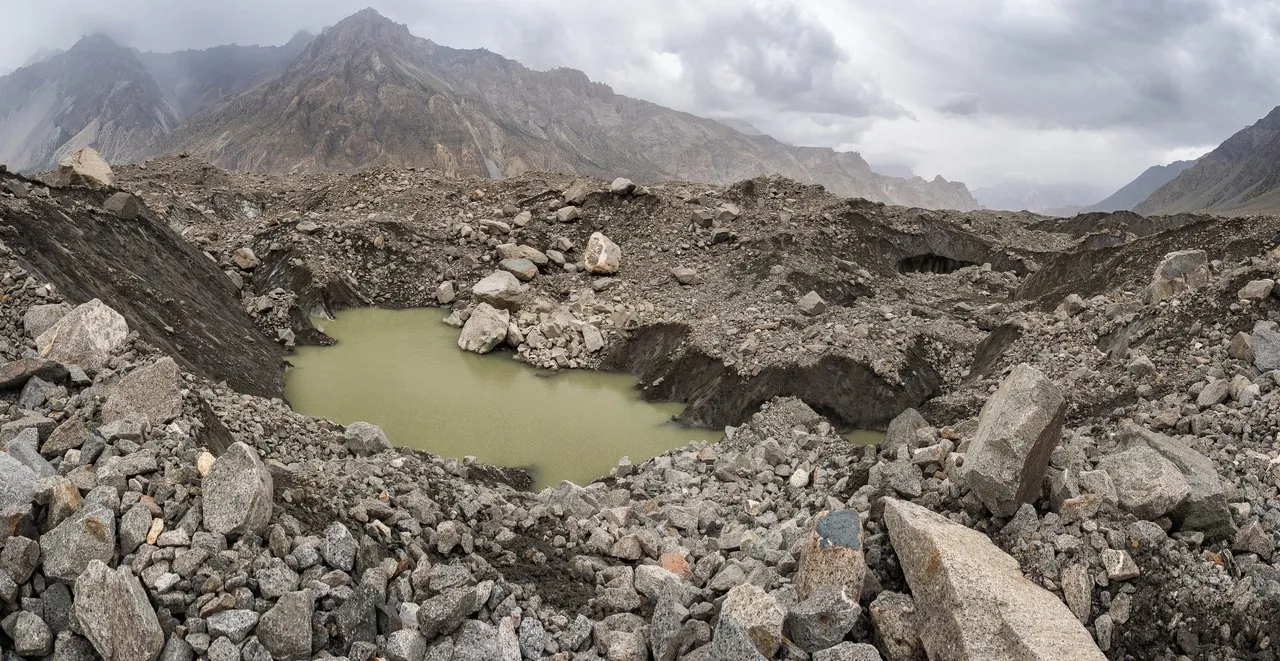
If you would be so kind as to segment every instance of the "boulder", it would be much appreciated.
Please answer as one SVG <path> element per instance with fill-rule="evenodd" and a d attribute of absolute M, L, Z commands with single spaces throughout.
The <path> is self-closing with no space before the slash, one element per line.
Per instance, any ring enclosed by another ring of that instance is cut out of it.
<path fill-rule="evenodd" d="M 1011 517 L 1023 503 L 1032 503 L 1038 497 L 1052 452 L 1059 443 L 1066 410 L 1066 402 L 1060 388 L 1040 371 L 1024 363 L 1014 368 L 982 408 L 977 428 L 960 473 L 961 478 L 994 515 Z"/>
<path fill-rule="evenodd" d="M 74 612 L 81 629 L 101 657 L 109 661 L 154 661 L 162 651 L 164 644 L 164 635 L 155 612 L 140 582 L 126 566 L 112 571 L 103 561 L 93 560 L 75 582 Z"/>
<path fill-rule="evenodd" d="M 94 299 L 75 308 L 42 334 L 36 338 L 36 345 L 40 355 L 63 364 L 76 365 L 88 371 L 96 371 L 105 366 L 115 352 L 122 348 L 129 334 L 129 327 L 124 317 L 98 299 Z"/>
<path fill-rule="evenodd" d="M 530 281 L 538 275 L 538 268 L 533 262 L 527 259 L 519 258 L 521 259 L 504 259 L 499 264 L 499 268 L 516 276 L 520 281 L 525 282 Z"/>
<path fill-rule="evenodd" d="M 509 259 L 517 260 L 521 259 L 529 261 L 539 267 L 547 265 L 550 260 L 546 254 L 528 245 L 510 243 L 499 245 L 497 249 L 500 255 L 504 260 Z"/>
<path fill-rule="evenodd" d="M 843 642 L 838 645 L 813 654 L 812 661 L 881 661 L 882 657 L 875 646 L 864 643 Z"/>
<path fill-rule="evenodd" d="M 745 583 L 732 588 L 724 599 L 712 641 L 711 658 L 717 661 L 741 661 L 772 658 L 782 644 L 785 613 L 774 597 L 755 585 Z"/>
<path fill-rule="evenodd" d="M 1197 397 L 1197 405 L 1201 408 L 1207 408 L 1223 402 L 1228 398 L 1230 391 L 1230 381 L 1226 379 L 1215 379 L 1206 384 Z"/>
<path fill-rule="evenodd" d="M 881 445 L 881 453 L 890 457 L 896 457 L 899 449 L 905 447 L 914 449 L 919 443 L 918 431 L 932 427 L 923 416 L 915 409 L 907 409 L 893 419 L 888 426 L 884 440 Z"/>
<path fill-rule="evenodd" d="M 609 186 L 609 192 L 618 195 L 625 195 L 630 194 L 636 189 L 636 185 L 629 179 L 618 177 L 613 180 Z"/>
<path fill-rule="evenodd" d="M 23 317 L 23 329 L 28 336 L 34 339 L 43 333 L 72 311 L 72 307 L 64 303 L 35 305 L 30 307 Z"/>
<path fill-rule="evenodd" d="M 118 192 L 108 197 L 103 204 L 103 208 L 124 220 L 133 220 L 140 214 L 141 209 L 137 199 L 131 194 L 124 192 Z"/>
<path fill-rule="evenodd" d="M 35 486 L 38 476 L 33 470 L 6 452 L 0 452 L 0 512 L 23 506 L 29 506 L 33 501 L 35 494 Z"/>
<path fill-rule="evenodd" d="M 728 202 L 724 202 L 715 210 L 715 221 L 722 224 L 730 222 L 737 219 L 741 214 L 740 208 L 735 204 Z"/>
<path fill-rule="evenodd" d="M 1182 292 L 1208 284 L 1210 274 L 1207 256 L 1204 250 L 1183 250 L 1167 254 L 1157 268 L 1147 291 L 1148 301 L 1155 303 L 1171 298 Z"/>
<path fill-rule="evenodd" d="M 809 291 L 797 301 L 796 305 L 799 310 L 806 315 L 811 316 L 816 316 L 821 314 L 826 311 L 827 307 L 826 303 L 816 291 Z"/>
<path fill-rule="evenodd" d="M 444 281 L 438 287 L 436 293 L 437 302 L 443 305 L 451 304 L 456 298 L 456 290 L 453 281 Z"/>
<path fill-rule="evenodd" d="M 1272 279 L 1252 280 L 1238 291 L 1239 300 L 1258 301 L 1264 300 L 1270 297 L 1276 285 L 1276 281 Z"/>
<path fill-rule="evenodd" d="M 588 352 L 595 353 L 604 348 L 605 342 L 602 334 L 594 325 L 588 324 L 584 324 L 581 330 L 583 336 L 584 346 Z"/>
<path fill-rule="evenodd" d="M 589 239 L 584 254 L 585 263 L 588 273 L 610 275 L 619 271 L 622 254 L 620 247 L 602 233 L 594 232 Z"/>
<path fill-rule="evenodd" d="M 23 388 L 32 379 L 40 379 L 46 382 L 59 382 L 65 380 L 68 375 L 68 370 L 61 364 L 51 360 L 40 358 L 23 358 L 0 365 L 0 390 L 6 390 Z"/>
<path fill-rule="evenodd" d="M 168 423 L 182 414 L 184 402 L 182 392 L 184 385 L 179 367 L 171 357 L 165 357 L 147 366 L 136 369 L 123 378 L 112 392 L 103 408 L 103 422 L 108 423 L 127 418 L 137 420 L 145 420 L 158 427 Z"/>
<path fill-rule="evenodd" d="M 787 637 L 807 652 L 812 653 L 829 648 L 841 642 L 852 629 L 862 611 L 857 601 L 858 597 L 828 586 L 821 589 L 790 608 L 785 619 L 785 628 Z"/>
<path fill-rule="evenodd" d="M 886 590 L 878 594 L 868 608 L 875 639 L 880 648 L 884 649 L 889 659 L 896 661 L 923 658 L 920 648 L 921 642 L 917 632 L 915 604 L 910 596 Z"/>
<path fill-rule="evenodd" d="M 1016 560 L 996 547 L 986 536 L 914 504 L 890 498 L 884 499 L 884 518 L 893 548 L 912 591 L 922 626 L 919 631 L 924 648 L 930 659 L 1007 659 L 1083 661 L 1105 659 L 1086 629 L 1060 599 L 1024 577 Z"/>
<path fill-rule="evenodd" d="M 860 599 L 867 569 L 862 542 L 862 525 L 859 513 L 851 508 L 832 512 L 823 512 L 815 517 L 801 550 L 795 582 L 796 593 L 800 600 L 805 600 L 825 589 L 844 595 L 855 603 Z"/>
<path fill-rule="evenodd" d="M 671 271 L 672 276 L 679 284 L 689 286 L 698 284 L 699 280 L 697 271 L 691 268 L 685 267 L 673 267 Z"/>
<path fill-rule="evenodd" d="M 1252 336 L 1252 349 L 1254 356 L 1254 364 L 1260 372 L 1265 372 L 1280 369 L 1280 332 L 1263 327 L 1255 329 Z"/>
<path fill-rule="evenodd" d="M 231 258 L 233 263 L 239 268 L 243 270 L 254 270 L 262 263 L 250 246 L 242 246 L 234 251 Z"/>
<path fill-rule="evenodd" d="M 472 614 L 480 609 L 492 588 L 492 583 L 475 586 L 451 588 L 423 602 L 418 611 L 418 631 L 429 641 L 452 632 Z"/>
<path fill-rule="evenodd" d="M 225 535 L 263 532 L 269 523 L 273 505 L 273 478 L 255 450 L 242 442 L 236 442 L 220 457 L 216 459 L 211 469 L 202 481 L 204 526 L 210 531 Z"/>
<path fill-rule="evenodd" d="M 556 221 L 563 223 L 569 223 L 578 220 L 582 215 L 580 208 L 576 206 L 566 206 L 559 209 L 555 212 Z"/>
<path fill-rule="evenodd" d="M 1125 423 L 1120 430 L 1120 439 L 1127 446 L 1143 445 L 1150 448 L 1172 464 L 1184 478 L 1189 490 L 1187 499 L 1173 511 L 1173 517 L 1182 529 L 1202 531 L 1212 539 L 1222 539 L 1234 535 L 1235 529 L 1224 487 L 1213 461 L 1183 442 L 1144 428 L 1132 423 Z"/>
<path fill-rule="evenodd" d="M 53 652 L 54 636 L 47 624 L 37 615 L 28 611 L 20 611 L 3 620 L 1 624 L 5 632 L 13 642 L 13 651 L 17 656 L 35 658 L 44 656 Z"/>
<path fill-rule="evenodd" d="M 591 182 L 586 180 L 579 179 L 574 181 L 570 186 L 563 194 L 564 203 L 571 205 L 579 205 L 585 202 L 591 191 Z"/>
<path fill-rule="evenodd" d="M 379 426 L 367 422 L 357 421 L 347 426 L 344 432 L 344 444 L 346 448 L 358 456 L 369 456 L 392 448 L 388 438 Z"/>
<path fill-rule="evenodd" d="M 1187 501 L 1191 491 L 1185 478 L 1175 465 L 1156 451 L 1146 445 L 1134 445 L 1125 451 L 1105 457 L 1098 462 L 1098 468 L 1108 473 L 1117 491 L 1120 507 L 1141 519 L 1154 520 L 1170 513 Z"/>
<path fill-rule="evenodd" d="M 40 537 L 40 543 L 43 560 L 43 572 L 49 578 L 69 583 L 75 582 L 92 562 L 110 563 L 115 554 L 117 524 L 115 514 L 102 504 L 90 502 L 77 512 Z"/>
<path fill-rule="evenodd" d="M 505 340 L 510 320 L 510 313 L 504 309 L 498 309 L 487 303 L 481 303 L 474 309 L 464 325 L 458 340 L 458 346 L 463 350 L 483 354 L 490 352 Z"/>
<path fill-rule="evenodd" d="M 516 310 L 526 289 L 514 275 L 506 271 L 501 270 L 490 274 L 473 286 L 472 293 L 477 302 L 488 304 L 496 308 L 508 310 Z"/>
<path fill-rule="evenodd" d="M 57 186 L 73 186 L 104 187 L 112 185 L 115 179 L 112 169 L 95 149 L 88 147 L 82 147 L 61 161 L 59 169 L 53 174 L 50 183 Z"/>

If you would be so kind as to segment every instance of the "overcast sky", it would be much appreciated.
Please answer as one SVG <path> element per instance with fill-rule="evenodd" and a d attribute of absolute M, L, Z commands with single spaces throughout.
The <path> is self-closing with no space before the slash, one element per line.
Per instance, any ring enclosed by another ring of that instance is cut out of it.
<path fill-rule="evenodd" d="M 83 34 L 102 32 L 143 51 L 202 48 L 224 43 L 281 44 L 301 29 L 316 31 L 367 5 L 408 26 L 415 34 L 455 48 L 484 47 L 537 69 L 571 66 L 623 93 L 702 115 L 743 118 L 763 131 L 793 143 L 859 151 L 873 164 L 908 166 L 918 174 L 964 181 L 974 188 L 1010 181 L 1081 184 L 1117 188 L 1151 165 L 1200 155 L 1280 104 L 1280 79 L 1272 68 L 1280 59 L 1280 4 L 1265 0 L 650 0 L 626 3 L 591 0 L 224 0 L 198 3 L 169 0 L 119 0 L 109 3 L 45 0 L 7 3 L 0 26 L 0 71 L 18 66 L 41 47 L 67 47 Z"/>

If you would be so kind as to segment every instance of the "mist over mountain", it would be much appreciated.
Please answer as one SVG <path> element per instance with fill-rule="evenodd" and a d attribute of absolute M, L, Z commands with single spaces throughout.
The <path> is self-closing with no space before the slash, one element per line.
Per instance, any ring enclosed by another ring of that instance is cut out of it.
<path fill-rule="evenodd" d="M 1195 160 L 1174 161 L 1167 165 L 1158 165 L 1150 167 L 1135 179 L 1102 201 L 1084 208 L 1083 212 L 1132 210 L 1155 191 L 1195 164 Z"/>

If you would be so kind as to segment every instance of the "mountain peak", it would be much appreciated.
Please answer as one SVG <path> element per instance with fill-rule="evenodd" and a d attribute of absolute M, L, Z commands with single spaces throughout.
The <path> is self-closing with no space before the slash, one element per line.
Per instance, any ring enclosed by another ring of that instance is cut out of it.
<path fill-rule="evenodd" d="M 320 37 L 312 43 L 325 50 L 335 49 L 346 51 L 371 42 L 382 43 L 403 43 L 413 39 L 406 25 L 397 23 L 387 18 L 372 8 L 366 8 L 323 30 Z"/>
<path fill-rule="evenodd" d="M 70 52 L 75 53 L 99 53 L 123 50 L 127 50 L 110 37 L 101 33 L 92 34 L 84 36 L 71 47 Z"/>

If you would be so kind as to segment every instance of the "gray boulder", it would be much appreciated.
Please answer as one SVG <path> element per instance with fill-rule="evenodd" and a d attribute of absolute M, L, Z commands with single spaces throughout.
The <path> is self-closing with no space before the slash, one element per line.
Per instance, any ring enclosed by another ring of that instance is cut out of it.
<path fill-rule="evenodd" d="M 797 308 L 806 315 L 811 316 L 816 316 L 824 313 L 827 309 L 827 304 L 816 291 L 809 291 L 797 301 Z"/>
<path fill-rule="evenodd" d="M 209 531 L 225 535 L 264 531 L 270 520 L 273 504 L 273 478 L 254 449 L 242 442 L 236 442 L 222 456 L 215 460 L 211 469 L 202 482 L 204 524 Z"/>
<path fill-rule="evenodd" d="M 75 582 L 92 562 L 109 563 L 115 555 L 117 526 L 114 513 L 99 503 L 87 502 L 83 508 L 39 538 L 43 560 L 43 572 L 49 578 L 69 583 Z"/>
<path fill-rule="evenodd" d="M 537 266 L 532 261 L 522 258 L 516 259 L 503 259 L 499 264 L 499 268 L 516 276 L 517 279 L 523 282 L 528 282 L 537 276 L 539 272 Z"/>
<path fill-rule="evenodd" d="M 896 457 L 899 449 L 903 447 L 914 448 L 921 443 L 917 431 L 923 429 L 927 429 L 931 426 L 916 409 L 912 408 L 904 411 L 893 419 L 888 426 L 884 440 L 881 446 L 882 453 L 892 457 Z"/>
<path fill-rule="evenodd" d="M 53 651 L 54 636 L 47 624 L 36 614 L 26 611 L 20 611 L 3 620 L 3 629 L 13 642 L 13 652 L 22 657 L 39 657 L 49 654 Z"/>
<path fill-rule="evenodd" d="M 1182 292 L 1208 284 L 1210 274 L 1207 256 L 1204 250 L 1184 250 L 1167 254 L 1154 273 L 1147 291 L 1148 301 L 1154 303 L 1169 299 Z"/>
<path fill-rule="evenodd" d="M 127 418 L 148 421 L 154 426 L 164 425 L 181 415 L 183 411 L 183 397 L 181 391 L 184 385 L 179 367 L 171 357 L 165 357 L 149 365 L 135 370 L 124 377 L 112 392 L 103 408 L 103 422 L 108 423 Z"/>
<path fill-rule="evenodd" d="M 930 659 L 1006 659 L 1084 661 L 1105 659 L 1086 629 L 1060 599 L 1024 577 L 1016 560 L 996 547 L 985 535 L 949 520 L 922 507 L 894 499 L 884 499 L 884 518 L 891 542 L 913 594 L 918 613 L 922 643 Z"/>
<path fill-rule="evenodd" d="M 348 572 L 353 570 L 358 546 L 358 542 L 348 529 L 342 523 L 335 521 L 325 530 L 325 540 L 322 553 L 326 563 L 335 568 Z"/>
<path fill-rule="evenodd" d="M 1260 372 L 1267 372 L 1280 369 L 1280 333 L 1265 327 L 1255 329 L 1252 336 L 1252 351 L 1254 355 L 1254 364 Z"/>
<path fill-rule="evenodd" d="M 785 623 L 786 636 L 807 652 L 812 653 L 829 648 L 841 642 L 852 629 L 861 613 L 861 609 L 857 602 L 858 597 L 832 587 L 826 587 L 788 609 Z"/>
<path fill-rule="evenodd" d="M 206 619 L 206 624 L 209 635 L 215 638 L 224 637 L 239 645 L 257 625 L 260 617 L 258 613 L 252 610 L 232 609 L 211 614 Z"/>
<path fill-rule="evenodd" d="M 1145 445 L 1136 445 L 1124 451 L 1105 457 L 1098 462 L 1098 468 L 1107 472 L 1110 476 L 1118 494 L 1120 507 L 1141 519 L 1152 520 L 1160 518 L 1170 513 L 1187 501 L 1191 492 L 1189 484 L 1175 465 L 1156 451 Z"/>
<path fill-rule="evenodd" d="M 831 648 L 815 653 L 812 657 L 812 661 L 881 661 L 882 657 L 875 646 L 863 643 L 844 642 Z"/>
<path fill-rule="evenodd" d="M 507 335 L 510 318 L 510 313 L 504 309 L 498 309 L 487 303 L 481 303 L 472 312 L 464 326 L 458 340 L 458 346 L 463 350 L 483 354 L 488 353 L 505 340 Z"/>
<path fill-rule="evenodd" d="M 282 596 L 270 610 L 263 614 L 256 626 L 255 633 L 260 643 L 279 661 L 300 661 L 311 658 L 312 646 L 311 618 L 314 612 L 314 599 L 308 590 L 292 592 Z"/>
<path fill-rule="evenodd" d="M 12 508 L 30 505 L 35 495 L 35 485 L 38 477 L 33 470 L 6 452 L 0 452 L 0 513 Z"/>
<path fill-rule="evenodd" d="M 473 296 L 477 302 L 486 303 L 496 308 L 508 310 L 516 310 L 519 306 L 526 289 L 514 275 L 506 271 L 498 270 L 482 279 L 473 286 L 472 291 Z"/>
<path fill-rule="evenodd" d="M 52 327 L 65 316 L 72 311 L 72 307 L 65 303 L 35 305 L 30 307 L 23 317 L 23 328 L 27 335 L 34 339 Z"/>
<path fill-rule="evenodd" d="M 103 204 L 103 208 L 108 211 L 125 220 L 133 220 L 140 214 L 141 210 L 139 202 L 133 195 L 122 191 L 111 195 Z"/>
<path fill-rule="evenodd" d="M 864 579 L 867 571 L 862 543 L 862 528 L 860 516 L 856 510 L 846 509 L 816 515 L 801 550 L 795 582 L 796 593 L 799 599 L 806 600 L 825 590 L 848 595 L 856 602 L 862 593 Z"/>
<path fill-rule="evenodd" d="M 164 635 L 156 615 L 138 579 L 125 566 L 112 571 L 104 562 L 93 560 L 75 582 L 74 610 L 76 619 L 85 635 L 101 657 L 110 661 L 154 661 L 162 651 L 164 644 Z"/>
<path fill-rule="evenodd" d="M 28 428 L 19 433 L 17 437 L 9 442 L 7 446 L 7 451 L 10 457 L 17 460 L 32 470 L 40 478 L 51 477 L 57 475 L 56 469 L 40 455 L 39 448 L 40 441 L 39 432 L 34 428 Z"/>
<path fill-rule="evenodd" d="M 1172 512 L 1181 529 L 1202 531 L 1211 538 L 1217 539 L 1228 538 L 1236 533 L 1224 487 L 1213 461 L 1203 455 L 1183 442 L 1128 422 L 1120 428 L 1121 441 L 1129 445 L 1141 444 L 1152 449 L 1177 468 L 1185 480 L 1189 490 L 1187 499 Z"/>
<path fill-rule="evenodd" d="M 359 456 L 369 456 L 392 448 L 388 438 L 379 426 L 366 422 L 358 421 L 348 425 L 344 433 L 344 444 L 347 449 Z"/>
<path fill-rule="evenodd" d="M 717 661 L 735 661 L 751 659 L 772 659 L 783 642 L 783 629 L 785 613 L 774 597 L 759 587 L 748 583 L 737 586 L 730 590 L 724 600 L 712 641 L 711 657 Z"/>
<path fill-rule="evenodd" d="M 63 187 L 70 186 L 103 187 L 112 185 L 115 180 L 115 175 L 109 165 L 96 150 L 90 147 L 81 147 L 62 160 L 59 167 L 53 174 L 49 182 L 53 185 Z"/>
<path fill-rule="evenodd" d="M 0 365 L 0 390 L 23 388 L 30 379 L 37 378 L 52 382 L 59 382 L 67 378 L 68 370 L 58 362 L 40 358 L 24 358 Z"/>
<path fill-rule="evenodd" d="M 40 356 L 65 364 L 76 365 L 88 371 L 96 371 L 106 365 L 112 354 L 122 348 L 129 334 L 129 327 L 124 317 L 98 299 L 94 299 L 77 307 L 63 317 L 55 324 L 35 339 Z"/>
<path fill-rule="evenodd" d="M 481 597 L 490 592 L 492 585 L 476 586 L 450 589 L 423 602 L 418 611 L 418 630 L 429 642 L 442 635 L 450 634 L 483 605 Z"/>
<path fill-rule="evenodd" d="M 1021 504 L 1034 502 L 1039 494 L 1052 452 L 1059 442 L 1066 409 L 1066 401 L 1059 387 L 1040 371 L 1025 363 L 1014 368 L 982 408 L 977 429 L 960 472 L 961 477 L 989 510 L 999 516 L 1012 516 Z"/>

